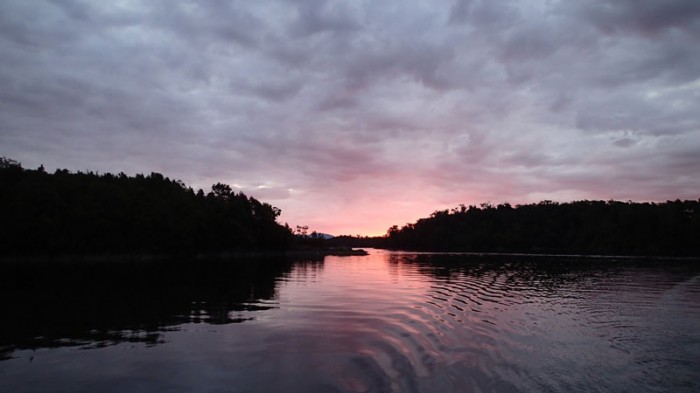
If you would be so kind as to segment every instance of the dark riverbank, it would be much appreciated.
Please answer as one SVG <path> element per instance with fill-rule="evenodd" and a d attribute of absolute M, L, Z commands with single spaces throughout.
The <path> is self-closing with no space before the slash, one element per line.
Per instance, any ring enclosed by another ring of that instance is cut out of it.
<path fill-rule="evenodd" d="M 199 261 L 209 261 L 213 260 L 222 261 L 228 260 L 233 261 L 240 259 L 251 260 L 263 260 L 272 258 L 309 259 L 322 259 L 326 256 L 363 256 L 368 254 L 364 249 L 340 248 L 316 249 L 302 249 L 278 251 L 274 250 L 266 251 L 242 251 L 188 254 L 149 254 L 145 253 L 135 254 L 115 254 L 55 255 L 22 255 L 0 256 L 0 264 L 38 264 L 53 263 L 60 264 L 83 263 L 93 264 L 126 262 L 131 263 L 163 262 L 170 261 L 174 263 L 189 263 Z"/>

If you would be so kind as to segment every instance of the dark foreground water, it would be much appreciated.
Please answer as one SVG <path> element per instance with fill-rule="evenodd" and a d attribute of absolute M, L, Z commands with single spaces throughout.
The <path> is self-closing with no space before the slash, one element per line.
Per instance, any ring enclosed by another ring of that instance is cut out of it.
<path fill-rule="evenodd" d="M 196 264 L 75 264 L 49 268 L 0 266 L 0 392 L 695 392 L 700 391 L 700 267 L 697 261 L 505 256 L 477 256 L 399 253 L 374 250 L 367 257 L 330 257 L 316 261 L 251 260 L 232 263 L 212 262 Z"/>

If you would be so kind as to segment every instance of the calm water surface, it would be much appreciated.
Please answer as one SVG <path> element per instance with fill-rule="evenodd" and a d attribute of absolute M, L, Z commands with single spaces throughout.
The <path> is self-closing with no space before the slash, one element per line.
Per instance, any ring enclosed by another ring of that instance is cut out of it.
<path fill-rule="evenodd" d="M 0 330 L 0 392 L 518 392 L 700 392 L 700 267 L 698 261 L 506 256 L 481 256 L 403 253 L 373 250 L 365 257 L 330 257 L 315 261 L 290 261 L 262 260 L 180 265 L 67 266 L 32 270 L 2 266 L 0 289 L 3 320 Z"/>

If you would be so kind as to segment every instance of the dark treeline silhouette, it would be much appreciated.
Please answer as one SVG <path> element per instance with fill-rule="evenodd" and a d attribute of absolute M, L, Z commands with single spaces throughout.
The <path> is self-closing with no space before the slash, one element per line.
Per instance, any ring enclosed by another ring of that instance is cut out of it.
<path fill-rule="evenodd" d="M 275 222 L 281 210 L 241 193 L 233 192 L 230 186 L 219 183 L 212 186 L 211 192 L 195 191 L 178 180 L 170 179 L 158 173 L 130 176 L 123 174 L 72 173 L 64 169 L 57 170 L 52 174 L 47 173 L 42 166 L 35 170 L 24 169 L 16 161 L 0 158 L 0 218 L 0 255 L 28 255 L 154 253 L 163 254 L 249 250 L 282 250 L 288 247 L 293 238 L 290 228 Z"/>
<path fill-rule="evenodd" d="M 568 203 L 545 201 L 535 204 L 512 206 L 507 203 L 497 205 L 463 206 L 450 210 L 435 211 L 430 217 L 402 227 L 392 226 L 383 241 L 383 247 L 397 249 L 439 251 L 498 252 L 641 255 L 700 256 L 700 201 L 683 201 L 677 200 L 663 203 L 644 203 L 609 201 L 580 201 Z"/>

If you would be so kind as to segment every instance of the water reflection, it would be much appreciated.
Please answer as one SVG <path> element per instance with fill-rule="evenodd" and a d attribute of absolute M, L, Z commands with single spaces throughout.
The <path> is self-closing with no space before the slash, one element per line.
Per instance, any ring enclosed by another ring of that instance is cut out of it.
<path fill-rule="evenodd" d="M 97 263 L 5 264 L 0 266 L 0 304 L 6 323 L 0 324 L 0 350 L 4 358 L 9 358 L 14 350 L 65 346 L 100 347 L 126 342 L 138 342 L 155 345 L 163 342 L 163 333 L 186 323 L 203 323 L 217 325 L 243 322 L 255 319 L 255 311 L 277 308 L 277 279 L 292 272 L 291 262 L 285 259 L 256 259 L 251 261 L 241 260 L 226 261 L 220 260 Z M 319 265 L 318 261 L 308 263 Z"/>
<path fill-rule="evenodd" d="M 273 261 L 239 264 L 132 267 L 97 267 L 75 271 L 53 271 L 38 280 L 31 273 L 3 284 L 3 310 L 18 323 L 2 327 L 2 342 L 16 358 L 0 363 L 0 384 L 17 391 L 41 377 L 52 381 L 55 391 L 136 390 L 146 387 L 152 391 L 426 392 L 492 391 L 496 392 L 649 391 L 691 392 L 700 390 L 700 268 L 697 261 L 486 255 L 398 253 L 374 250 L 366 257 L 328 257 L 322 261 Z M 38 351 L 33 364 L 24 348 L 69 344 L 94 348 L 87 352 L 63 347 L 49 351 Z M 130 346 L 133 341 L 148 344 Z"/>

